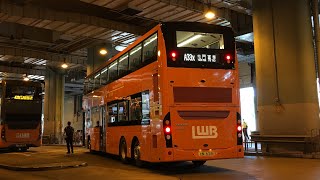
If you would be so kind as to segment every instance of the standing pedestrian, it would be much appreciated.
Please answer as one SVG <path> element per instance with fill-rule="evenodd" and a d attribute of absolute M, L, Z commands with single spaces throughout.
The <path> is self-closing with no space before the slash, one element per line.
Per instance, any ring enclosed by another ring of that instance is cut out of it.
<path fill-rule="evenodd" d="M 243 130 L 244 140 L 246 143 L 249 139 L 250 140 L 249 136 L 247 131 L 248 127 L 247 123 L 243 120 L 243 124 L 242 128 Z"/>
<path fill-rule="evenodd" d="M 67 154 L 70 154 L 70 149 L 71 147 L 71 152 L 73 155 L 73 141 L 74 129 L 71 125 L 71 123 L 72 122 L 68 121 L 68 126 L 65 127 L 64 132 L 65 138 L 67 145 Z"/>

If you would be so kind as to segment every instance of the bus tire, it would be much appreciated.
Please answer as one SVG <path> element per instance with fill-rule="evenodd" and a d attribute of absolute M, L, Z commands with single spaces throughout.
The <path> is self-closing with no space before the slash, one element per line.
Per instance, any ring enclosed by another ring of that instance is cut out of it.
<path fill-rule="evenodd" d="M 126 164 L 128 163 L 127 154 L 127 147 L 126 142 L 124 138 L 121 138 L 119 145 L 119 156 L 122 163 Z"/>
<path fill-rule="evenodd" d="M 142 167 L 143 165 L 143 160 L 142 162 L 141 157 L 140 144 L 138 139 L 137 139 L 135 140 L 134 141 L 133 146 L 132 151 L 133 149 L 133 154 L 132 152 L 133 156 L 134 164 L 139 167 Z"/>
<path fill-rule="evenodd" d="M 23 152 L 27 152 L 28 148 L 29 147 L 22 147 L 20 150 Z"/>
<path fill-rule="evenodd" d="M 199 167 L 205 164 L 207 162 L 205 161 L 192 161 L 192 162 L 194 166 L 195 167 Z"/>

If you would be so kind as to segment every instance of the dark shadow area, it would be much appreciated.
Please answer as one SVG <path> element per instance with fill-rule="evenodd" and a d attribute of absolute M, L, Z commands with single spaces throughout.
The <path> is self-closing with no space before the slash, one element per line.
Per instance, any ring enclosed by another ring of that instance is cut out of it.
<path fill-rule="evenodd" d="M 151 172 L 151 173 L 165 175 L 179 178 L 180 179 L 192 179 L 201 178 L 202 180 L 209 179 L 228 179 L 232 180 L 236 179 L 243 180 L 255 180 L 257 178 L 245 172 L 238 171 L 230 169 L 212 166 L 204 164 L 204 165 L 199 167 L 195 167 L 192 162 L 179 162 L 157 163 L 149 163 L 145 162 L 143 166 L 139 168 L 134 165 L 132 160 L 129 161 L 129 164 L 125 164 L 121 163 L 119 156 L 98 152 L 87 152 L 83 154 L 86 156 L 90 154 L 96 156 L 103 158 L 112 162 L 105 162 L 112 164 L 118 168 L 125 170 L 136 170 L 138 169 Z M 211 163 L 212 165 L 212 160 Z"/>

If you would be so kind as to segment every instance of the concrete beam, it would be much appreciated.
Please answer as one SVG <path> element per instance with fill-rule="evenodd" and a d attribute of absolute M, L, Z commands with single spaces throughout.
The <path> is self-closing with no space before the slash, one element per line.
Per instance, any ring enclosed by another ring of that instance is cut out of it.
<path fill-rule="evenodd" d="M 7 0 L 1 0 L 0 5 L 0 17 L 3 16 L 26 18 L 45 20 L 53 21 L 70 22 L 89 25 L 122 31 L 140 35 L 144 34 L 148 30 L 144 27 L 112 20 L 93 16 L 75 12 L 61 11 L 54 10 L 49 8 L 38 7 L 27 4 L 23 6 L 19 6 L 11 3 Z M 9 18 L 5 20 L 11 20 Z"/>
<path fill-rule="evenodd" d="M 25 47 L 21 47 L 0 43 L 0 55 L 8 55 L 26 57 L 42 59 L 49 61 L 65 62 L 68 63 L 85 65 L 86 63 L 87 58 L 86 56 L 82 56 L 69 54 L 65 54 L 53 52 L 51 52 L 44 50 L 37 50 Z"/>
<path fill-rule="evenodd" d="M 19 74 L 37 75 L 41 76 L 45 76 L 46 71 L 45 70 L 31 69 L 18 67 L 14 67 L 8 66 L 0 65 L 0 72 L 12 73 Z"/>
<path fill-rule="evenodd" d="M 7 22 L 1 22 L 0 25 L 0 36 L 7 37 L 11 39 L 26 39 L 34 41 L 39 41 L 48 43 L 52 43 L 59 39 L 60 35 L 58 32 L 41 28 L 33 27 L 28 26 L 20 24 Z"/>

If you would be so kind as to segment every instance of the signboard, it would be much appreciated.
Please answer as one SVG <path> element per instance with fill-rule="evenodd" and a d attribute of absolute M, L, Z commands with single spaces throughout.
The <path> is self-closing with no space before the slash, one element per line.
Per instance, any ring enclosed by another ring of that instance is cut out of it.
<path fill-rule="evenodd" d="M 202 62 L 213 63 L 217 62 L 217 56 L 213 54 L 205 54 L 201 53 L 203 54 L 193 53 L 184 53 L 183 56 L 183 61 L 188 62 Z"/>
<path fill-rule="evenodd" d="M 29 95 L 16 95 L 15 94 L 14 99 L 19 100 L 33 100 L 33 96 Z"/>

